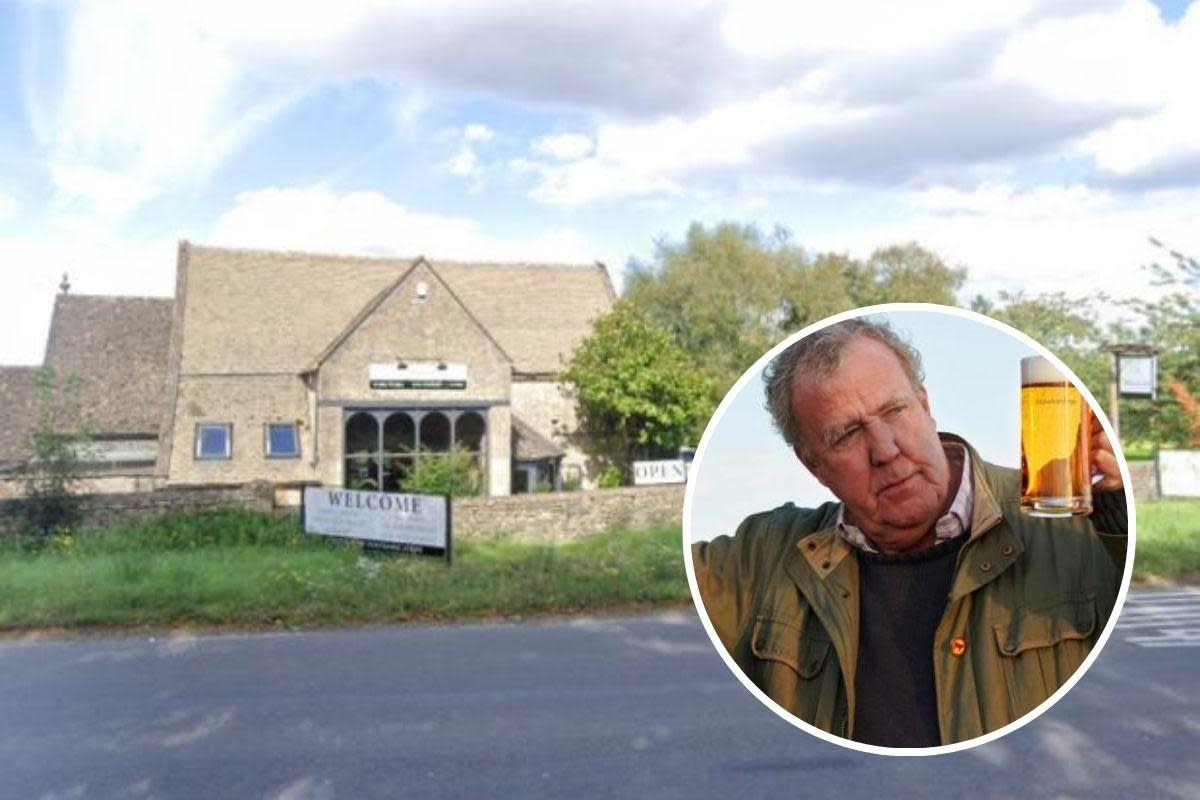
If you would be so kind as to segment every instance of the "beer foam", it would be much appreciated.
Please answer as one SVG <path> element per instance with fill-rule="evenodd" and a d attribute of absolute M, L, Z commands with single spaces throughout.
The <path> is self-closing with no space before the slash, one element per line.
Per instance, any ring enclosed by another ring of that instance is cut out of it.
<path fill-rule="evenodd" d="M 1021 379 L 1022 385 L 1069 382 L 1067 377 L 1056 367 L 1043 356 L 1036 355 L 1021 359 Z"/>

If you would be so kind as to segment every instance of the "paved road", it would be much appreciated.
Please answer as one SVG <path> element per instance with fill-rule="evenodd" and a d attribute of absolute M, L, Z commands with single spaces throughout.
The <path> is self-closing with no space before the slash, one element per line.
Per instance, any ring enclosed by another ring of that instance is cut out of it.
<path fill-rule="evenodd" d="M 523 624 L 358 629 L 296 634 L 148 637 L 0 643 L 0 798 L 144 797 L 417 798 L 834 797 L 971 797 L 1200 797 L 1200 672 L 1192 646 L 1147 646 L 1134 640 L 1174 629 L 1184 603 L 1200 604 L 1200 595 L 1137 594 L 1130 620 L 1165 625 L 1122 628 L 1075 691 L 1040 719 L 997 742 L 947 756 L 917 758 L 873 757 L 827 743 L 791 727 L 759 704 L 728 673 L 693 614 L 546 621 Z"/>

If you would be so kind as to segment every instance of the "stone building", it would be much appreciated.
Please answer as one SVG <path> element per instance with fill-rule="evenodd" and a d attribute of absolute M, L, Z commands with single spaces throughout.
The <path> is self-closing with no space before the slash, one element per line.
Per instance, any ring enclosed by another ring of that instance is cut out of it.
<path fill-rule="evenodd" d="M 119 490 L 156 486 L 236 484 L 264 480 L 282 487 L 312 483 L 392 490 L 425 458 L 457 448 L 476 461 L 491 496 L 588 480 L 586 458 L 577 444 L 574 402 L 559 386 L 555 377 L 594 321 L 616 298 L 605 266 L 468 263 L 240 250 L 183 244 L 179 245 L 175 299 L 87 297 L 62 293 L 57 299 L 44 361 L 60 381 L 74 377 L 80 415 L 92 437 L 87 459 L 93 488 Z M 19 461 L 37 415 L 34 388 L 36 367 L 0 368 L 0 471 Z"/>

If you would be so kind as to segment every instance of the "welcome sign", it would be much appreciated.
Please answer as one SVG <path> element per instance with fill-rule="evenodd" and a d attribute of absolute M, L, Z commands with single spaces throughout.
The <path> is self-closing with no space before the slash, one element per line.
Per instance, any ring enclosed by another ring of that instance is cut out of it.
<path fill-rule="evenodd" d="M 450 498 L 444 495 L 410 494 L 362 491 L 330 487 L 305 487 L 303 512 L 305 532 L 360 540 L 373 546 L 413 554 L 439 556 L 450 562 L 452 546 Z"/>

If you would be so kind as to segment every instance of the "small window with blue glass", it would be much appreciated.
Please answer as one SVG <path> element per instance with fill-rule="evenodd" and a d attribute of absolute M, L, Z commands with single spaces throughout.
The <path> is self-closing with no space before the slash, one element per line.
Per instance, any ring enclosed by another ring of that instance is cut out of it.
<path fill-rule="evenodd" d="M 202 460 L 225 460 L 231 458 L 231 441 L 232 425 L 228 423 L 205 423 L 196 425 L 195 458 Z"/>
<path fill-rule="evenodd" d="M 297 426 L 293 421 L 285 423 L 267 423 L 265 441 L 266 447 L 266 454 L 268 458 L 296 458 L 300 456 L 300 449 Z"/>

